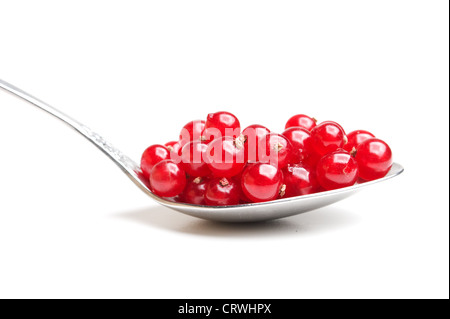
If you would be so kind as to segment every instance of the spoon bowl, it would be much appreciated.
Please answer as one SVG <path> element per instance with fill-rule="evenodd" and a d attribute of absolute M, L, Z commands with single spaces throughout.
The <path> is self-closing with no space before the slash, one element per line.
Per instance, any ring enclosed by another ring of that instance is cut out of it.
<path fill-rule="evenodd" d="M 371 185 L 388 180 L 402 173 L 404 169 L 400 164 L 394 163 L 389 173 L 383 178 L 372 181 L 361 183 L 348 187 L 330 191 L 326 191 L 312 194 L 276 200 L 268 202 L 246 204 L 230 206 L 203 206 L 178 203 L 160 198 L 152 194 L 151 196 L 162 205 L 185 214 L 203 219 L 224 222 L 256 222 L 265 221 L 287 217 L 303 213 L 329 205 L 346 198 L 364 188 Z"/>
<path fill-rule="evenodd" d="M 326 206 L 341 200 L 368 186 L 385 181 L 402 173 L 404 169 L 400 164 L 394 163 L 389 173 L 383 178 L 368 182 L 361 183 L 348 187 L 335 190 L 266 202 L 228 206 L 204 206 L 179 203 L 159 197 L 151 192 L 148 181 L 143 176 L 139 166 L 132 160 L 99 135 L 86 126 L 58 110 L 11 84 L 0 79 L 0 88 L 28 102 L 62 121 L 82 135 L 110 158 L 128 177 L 134 184 L 154 200 L 160 204 L 184 214 L 203 219 L 224 222 L 254 222 L 271 220 L 296 215 Z"/>

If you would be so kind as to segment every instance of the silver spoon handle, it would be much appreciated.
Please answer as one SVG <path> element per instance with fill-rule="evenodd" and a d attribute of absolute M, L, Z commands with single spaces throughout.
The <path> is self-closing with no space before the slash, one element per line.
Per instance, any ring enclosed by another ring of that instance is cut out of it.
<path fill-rule="evenodd" d="M 130 177 L 137 178 L 140 173 L 140 169 L 138 165 L 98 134 L 93 131 L 89 128 L 67 115 L 44 102 L 9 83 L 0 79 L 0 87 L 10 93 L 28 102 L 46 112 L 57 118 L 74 129 L 90 141 L 118 165 Z"/>

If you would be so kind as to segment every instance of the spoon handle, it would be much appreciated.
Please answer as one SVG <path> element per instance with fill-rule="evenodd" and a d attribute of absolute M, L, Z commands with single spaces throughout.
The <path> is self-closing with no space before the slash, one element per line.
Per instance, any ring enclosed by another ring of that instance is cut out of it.
<path fill-rule="evenodd" d="M 10 93 L 28 102 L 46 112 L 57 118 L 74 129 L 86 138 L 104 153 L 112 160 L 136 183 L 135 180 L 140 178 L 141 171 L 138 165 L 133 161 L 101 136 L 93 131 L 89 128 L 67 115 L 44 102 L 9 83 L 0 79 L 0 87 Z M 143 185 L 137 185 L 142 189 Z"/>

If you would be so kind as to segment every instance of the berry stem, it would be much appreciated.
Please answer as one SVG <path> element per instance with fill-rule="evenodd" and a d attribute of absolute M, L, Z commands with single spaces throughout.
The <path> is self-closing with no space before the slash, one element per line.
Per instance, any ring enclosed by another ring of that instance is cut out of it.
<path fill-rule="evenodd" d="M 229 185 L 230 184 L 227 178 L 222 178 L 219 182 L 219 184 L 223 187 L 225 187 Z"/>
<path fill-rule="evenodd" d="M 244 145 L 247 140 L 248 137 L 246 135 L 242 135 L 242 134 L 234 140 L 234 146 L 239 150 L 244 148 Z"/>
<path fill-rule="evenodd" d="M 286 184 L 282 184 L 280 188 L 279 193 L 280 198 L 284 197 L 284 196 L 286 192 Z"/>

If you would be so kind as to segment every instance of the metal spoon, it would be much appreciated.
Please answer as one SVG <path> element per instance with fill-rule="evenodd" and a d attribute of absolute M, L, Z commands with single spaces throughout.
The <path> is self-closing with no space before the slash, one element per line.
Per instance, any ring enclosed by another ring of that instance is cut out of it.
<path fill-rule="evenodd" d="M 139 166 L 127 156 L 113 146 L 101 136 L 84 125 L 58 110 L 18 88 L 0 79 L 0 88 L 1 88 L 19 97 L 45 111 L 62 121 L 78 132 L 86 138 L 111 159 L 128 177 L 136 186 L 161 205 L 168 207 L 182 213 L 204 219 L 225 222 L 251 222 L 271 220 L 291 216 L 320 208 L 341 200 L 353 194 L 361 189 L 379 182 L 385 181 L 402 173 L 404 169 L 401 165 L 394 163 L 388 175 L 383 178 L 374 181 L 357 184 L 353 186 L 340 189 L 296 197 L 277 200 L 269 202 L 220 207 L 213 207 L 185 204 L 173 202 L 159 197 L 153 194 L 149 188 L 149 182 L 143 177 Z"/>

